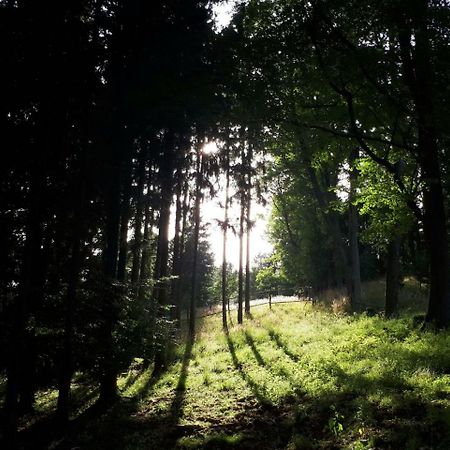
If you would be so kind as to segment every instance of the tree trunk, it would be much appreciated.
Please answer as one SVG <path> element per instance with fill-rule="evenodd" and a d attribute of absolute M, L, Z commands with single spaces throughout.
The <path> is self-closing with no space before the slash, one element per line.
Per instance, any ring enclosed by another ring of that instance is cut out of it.
<path fill-rule="evenodd" d="M 445 211 L 441 172 L 439 161 L 439 148 L 435 123 L 433 99 L 433 68 L 428 30 L 428 1 L 422 0 L 413 4 L 411 8 L 405 14 L 401 13 L 401 18 L 398 23 L 401 54 L 404 77 L 412 96 L 415 106 L 418 129 L 418 159 L 420 166 L 423 185 L 423 217 L 424 233 L 430 260 L 430 281 L 429 304 L 426 320 L 440 327 L 446 327 L 450 325 L 450 296 L 449 251 L 447 221 Z M 414 29 L 414 49 L 412 43 L 412 29 Z"/>
<path fill-rule="evenodd" d="M 248 182 L 247 187 L 247 209 L 246 232 L 246 256 L 245 279 L 245 312 L 246 316 L 250 315 L 250 250 L 251 222 L 251 195 L 252 181 L 251 177 L 252 148 L 252 144 L 249 144 L 247 159 Z"/>
<path fill-rule="evenodd" d="M 79 216 L 74 226 L 74 232 L 69 270 L 69 275 L 66 299 L 66 305 L 63 344 L 63 351 L 61 357 L 61 365 L 58 389 L 57 411 L 58 416 L 62 423 L 66 423 L 69 419 L 70 399 L 70 389 L 73 372 L 73 349 L 74 317 L 75 307 L 77 300 L 77 293 L 81 264 L 81 225 Z"/>
<path fill-rule="evenodd" d="M 389 242 L 388 247 L 387 261 L 386 284 L 385 313 L 385 317 L 388 318 L 396 317 L 398 314 L 398 301 L 400 282 L 400 260 L 401 238 L 400 236 L 396 236 Z"/>
<path fill-rule="evenodd" d="M 336 212 L 330 211 L 328 199 L 320 186 L 314 169 L 311 165 L 311 161 L 305 160 L 306 167 L 313 190 L 314 195 L 320 208 L 319 209 L 322 213 L 329 232 L 331 233 L 333 245 L 333 255 L 334 277 L 337 288 L 344 286 L 349 287 L 348 261 L 346 250 L 343 240 L 343 235 L 339 221 L 339 218 Z M 348 293 L 350 296 L 350 291 Z"/>
<path fill-rule="evenodd" d="M 172 317 L 175 321 L 178 328 L 179 328 L 181 324 L 179 319 L 180 317 L 180 312 L 179 295 L 178 297 L 181 271 L 181 236 L 182 204 L 182 199 L 181 201 L 183 182 L 182 171 L 180 167 L 177 172 L 176 202 L 175 223 L 175 233 L 173 243 L 172 275 L 175 277 L 172 281 L 171 291 L 173 304 L 172 313 Z"/>
<path fill-rule="evenodd" d="M 227 147 L 226 162 L 225 160 L 226 168 L 226 177 L 225 200 L 224 211 L 223 234 L 223 247 L 222 270 L 222 319 L 223 329 L 227 331 L 227 262 L 227 246 L 228 224 L 229 193 L 230 179 L 230 169 L 229 150 Z"/>
<path fill-rule="evenodd" d="M 350 300 L 352 311 L 359 311 L 362 303 L 361 294 L 360 260 L 358 239 L 359 229 L 358 211 L 356 205 L 354 204 L 355 198 L 357 176 L 357 169 L 354 167 L 359 154 L 357 150 L 352 152 L 349 158 L 350 172 L 350 179 L 349 208 L 349 232 L 350 254 Z"/>
<path fill-rule="evenodd" d="M 238 289 L 238 324 L 243 324 L 243 294 L 244 286 L 243 263 L 243 249 L 244 231 L 245 209 L 245 194 L 242 186 L 241 189 L 241 210 L 240 214 L 239 235 L 239 254 Z"/>
<path fill-rule="evenodd" d="M 172 199 L 173 186 L 172 163 L 172 139 L 168 139 L 167 145 L 160 170 L 161 182 L 161 204 L 158 229 L 159 228 L 157 252 L 155 268 L 155 285 L 154 292 L 158 310 L 157 315 L 162 321 L 166 321 L 168 317 L 166 310 L 168 303 L 168 293 L 169 283 L 167 279 L 169 274 L 168 270 L 169 254 L 169 236 L 170 210 Z M 166 326 L 161 330 L 162 340 L 156 350 L 155 357 L 155 365 L 154 369 L 156 374 L 165 368 L 167 361 L 167 339 Z"/>
<path fill-rule="evenodd" d="M 134 286 L 135 292 L 139 291 L 137 288 L 139 281 L 140 267 L 142 248 L 142 223 L 144 211 L 144 189 L 146 173 L 146 149 L 142 148 L 140 156 L 138 175 L 138 182 L 137 186 L 136 203 L 135 223 L 134 230 L 134 240 L 132 252 L 131 282 Z"/>
<path fill-rule="evenodd" d="M 130 201 L 131 197 L 132 177 L 132 159 L 130 155 L 129 160 L 124 164 L 126 165 L 125 172 L 123 194 L 122 192 L 121 213 L 120 230 L 119 239 L 119 250 L 117 274 L 118 281 L 125 282 L 127 273 L 126 270 L 128 258 L 128 234 L 131 209 Z"/>
<path fill-rule="evenodd" d="M 113 174 L 112 179 L 107 196 L 107 212 L 105 232 L 105 245 L 103 257 L 105 291 L 103 301 L 103 306 L 102 317 L 103 321 L 101 333 L 102 342 L 101 359 L 100 392 L 100 396 L 99 401 L 103 403 L 109 403 L 117 398 L 117 379 L 113 343 L 113 332 L 116 316 L 114 301 L 112 294 L 114 283 L 117 279 L 117 266 L 119 250 L 119 234 L 121 201 L 120 190 L 120 170 L 118 162 L 112 170 Z"/>
<path fill-rule="evenodd" d="M 69 268 L 65 310 L 65 316 L 64 333 L 58 391 L 57 410 L 58 417 L 62 423 L 67 423 L 69 419 L 70 405 L 70 389 L 73 372 L 73 348 L 74 322 L 75 310 L 77 302 L 77 294 L 81 268 L 82 264 L 82 237 L 84 233 L 84 228 L 83 219 L 86 190 L 86 185 L 82 181 L 83 173 L 86 165 L 84 153 L 80 156 L 81 162 L 78 177 L 75 184 L 75 203 L 73 211 L 74 221 Z"/>
<path fill-rule="evenodd" d="M 196 314 L 197 280 L 198 245 L 199 240 L 200 222 L 201 184 L 202 186 L 203 158 L 200 151 L 198 151 L 197 156 L 198 160 L 197 165 L 197 173 L 196 192 L 194 212 L 194 227 L 193 258 L 192 277 L 189 320 L 189 335 L 191 339 L 195 336 Z"/>
<path fill-rule="evenodd" d="M 145 285 L 151 272 L 151 265 L 150 261 L 151 257 L 151 251 L 152 245 L 151 245 L 153 233 L 153 227 L 155 219 L 154 209 L 152 203 L 152 187 L 151 183 L 152 175 L 152 168 L 150 165 L 149 170 L 147 186 L 147 192 L 145 204 L 145 213 L 143 237 L 142 248 L 142 253 L 140 262 L 139 279 L 139 290 L 138 297 L 141 304 L 143 304 L 146 290 Z"/>
<path fill-rule="evenodd" d="M 189 209 L 189 181 L 187 177 L 185 178 L 183 189 L 182 216 L 181 230 L 180 237 L 180 259 L 179 263 L 180 271 L 183 266 L 185 246 L 185 240 L 187 229 L 187 216 Z M 182 295 L 181 294 L 181 280 L 179 280 L 175 294 L 175 303 L 177 307 L 176 311 L 177 315 L 176 319 L 179 326 L 181 325 Z"/>

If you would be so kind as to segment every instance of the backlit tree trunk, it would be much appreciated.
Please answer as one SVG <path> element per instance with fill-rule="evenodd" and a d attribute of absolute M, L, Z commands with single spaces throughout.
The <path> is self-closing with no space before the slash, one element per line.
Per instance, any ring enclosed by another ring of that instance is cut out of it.
<path fill-rule="evenodd" d="M 226 178 L 225 197 L 224 213 L 223 232 L 223 247 L 222 270 L 222 319 L 223 329 L 226 330 L 227 328 L 227 252 L 228 220 L 229 197 L 230 177 L 230 165 L 229 150 L 227 147 L 227 151 L 225 163 Z"/>

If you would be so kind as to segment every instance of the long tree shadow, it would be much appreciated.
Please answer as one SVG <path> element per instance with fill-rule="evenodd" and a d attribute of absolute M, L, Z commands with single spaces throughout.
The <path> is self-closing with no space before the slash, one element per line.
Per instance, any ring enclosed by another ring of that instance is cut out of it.
<path fill-rule="evenodd" d="M 258 364 L 262 367 L 266 366 L 266 363 L 264 359 L 259 351 L 256 346 L 253 338 L 248 331 L 245 331 L 244 335 L 246 341 L 253 353 L 256 360 Z"/>
<path fill-rule="evenodd" d="M 188 372 L 189 365 L 192 354 L 192 350 L 194 342 L 194 338 L 190 338 L 186 344 L 186 345 L 182 361 L 182 366 L 180 371 L 180 375 L 175 390 L 175 396 L 172 402 L 170 409 L 170 414 L 172 421 L 177 425 L 182 415 L 182 408 L 185 397 L 186 389 L 186 383 Z"/>
<path fill-rule="evenodd" d="M 264 390 L 245 372 L 240 361 L 237 356 L 236 353 L 235 345 L 228 332 L 225 333 L 227 341 L 228 346 L 234 367 L 239 373 L 243 380 L 245 381 L 260 404 L 266 407 L 272 407 L 273 405 L 272 401 L 264 394 Z"/>
<path fill-rule="evenodd" d="M 279 334 L 277 333 L 272 329 L 268 329 L 268 334 L 271 340 L 275 343 L 277 347 L 285 353 L 291 360 L 295 362 L 299 362 L 301 358 L 300 357 L 300 356 L 292 352 L 288 347 L 282 340 Z"/>
<path fill-rule="evenodd" d="M 134 396 L 130 398 L 122 398 L 112 406 L 108 408 L 98 404 L 93 405 L 72 421 L 66 435 L 55 448 L 62 450 L 69 449 L 76 447 L 91 449 L 121 449 L 128 445 L 133 445 L 135 439 L 146 439 L 154 426 L 163 423 L 166 430 L 163 437 L 164 444 L 162 448 L 173 448 L 181 434 L 177 427 L 182 417 L 189 363 L 191 358 L 194 339 L 189 339 L 186 344 L 179 376 L 173 400 L 167 413 L 143 422 L 136 414 L 139 410 L 141 401 L 146 398 L 153 387 L 164 374 L 164 371 L 153 373 Z M 93 437 L 80 443 L 79 435 L 84 433 Z M 42 445 L 40 448 L 49 448 Z"/>
<path fill-rule="evenodd" d="M 286 379 L 290 383 L 294 393 L 297 397 L 298 396 L 304 393 L 299 385 L 298 387 L 298 382 L 286 368 L 282 366 L 275 368 L 271 365 L 266 362 L 261 353 L 257 348 L 254 340 L 252 336 L 246 330 L 245 335 L 246 341 L 253 353 L 257 362 L 261 367 L 265 367 L 272 372 Z M 296 363 L 299 359 L 295 359 L 296 355 L 292 354 L 288 354 L 289 350 L 284 346 L 282 346 L 282 342 L 279 336 L 274 333 L 273 334 L 276 340 L 277 348 L 279 348 Z"/>

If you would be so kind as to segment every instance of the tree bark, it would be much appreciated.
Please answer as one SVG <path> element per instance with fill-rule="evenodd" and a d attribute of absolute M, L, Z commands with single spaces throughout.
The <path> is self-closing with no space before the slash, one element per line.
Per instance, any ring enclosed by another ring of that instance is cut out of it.
<path fill-rule="evenodd" d="M 185 178 L 183 189 L 182 216 L 181 224 L 180 243 L 180 259 L 179 263 L 180 271 L 183 266 L 185 250 L 185 244 L 187 229 L 187 217 L 189 209 L 189 181 L 187 177 Z M 181 280 L 179 280 L 175 294 L 175 303 L 177 306 L 176 312 L 177 314 L 176 321 L 177 319 L 177 324 L 181 325 L 182 300 L 181 289 Z"/>
<path fill-rule="evenodd" d="M 147 186 L 147 193 L 145 203 L 145 213 L 143 237 L 142 248 L 142 253 L 140 261 L 139 280 L 139 291 L 138 296 L 140 303 L 144 304 L 144 298 L 146 290 L 145 287 L 145 283 L 147 283 L 149 275 L 151 272 L 151 262 L 150 264 L 153 232 L 153 228 L 155 217 L 154 205 L 152 203 L 152 168 L 150 165 L 149 170 Z"/>
<path fill-rule="evenodd" d="M 158 228 L 159 228 L 157 252 L 155 270 L 155 286 L 154 290 L 157 306 L 159 310 L 157 316 L 163 321 L 168 319 L 166 308 L 168 304 L 168 289 L 170 284 L 167 279 L 169 273 L 168 269 L 169 255 L 169 237 L 170 209 L 172 201 L 173 184 L 172 163 L 172 150 L 173 139 L 168 139 L 160 171 L 161 181 L 161 204 Z M 155 365 L 154 369 L 156 374 L 166 367 L 167 359 L 167 338 L 165 326 L 162 333 L 162 340 L 157 347 L 155 355 Z"/>
<path fill-rule="evenodd" d="M 86 183 L 82 181 L 86 170 L 86 158 L 84 150 L 80 156 L 79 170 L 76 178 L 74 191 L 75 203 L 73 209 L 73 216 L 74 218 L 70 260 L 69 264 L 65 310 L 64 334 L 61 358 L 61 365 L 58 386 L 57 415 L 62 423 L 67 423 L 69 419 L 70 405 L 70 390 L 74 367 L 73 366 L 73 347 L 75 308 L 76 310 L 78 287 L 82 263 L 82 245 L 85 225 L 83 218 L 85 204 L 86 190 Z"/>
<path fill-rule="evenodd" d="M 401 12 L 398 19 L 399 39 L 404 77 L 412 96 L 415 107 L 418 135 L 418 142 L 417 151 L 423 185 L 423 222 L 425 239 L 429 255 L 430 264 L 429 268 L 430 282 L 429 303 L 426 321 L 434 324 L 439 327 L 448 327 L 450 323 L 450 287 L 449 264 L 449 251 L 447 221 L 445 211 L 441 172 L 439 160 L 439 151 L 434 112 L 434 103 L 432 62 L 428 26 L 428 1 L 422 0 L 413 3 L 411 8 L 406 13 Z M 414 29 L 414 35 L 415 47 L 412 46 L 412 29 Z"/>
<path fill-rule="evenodd" d="M 41 197 L 43 186 L 43 176 L 38 165 L 35 170 L 31 173 L 28 216 L 26 226 L 26 236 L 19 291 L 13 307 L 10 343 L 7 353 L 8 360 L 7 365 L 7 380 L 4 409 L 6 418 L 5 427 L 5 440 L 8 445 L 14 446 L 16 441 L 18 414 L 33 408 L 34 392 L 33 386 L 29 381 L 34 382 L 34 373 L 27 370 L 27 365 L 31 363 L 30 358 L 34 358 L 33 343 L 33 336 L 29 336 L 27 332 L 27 324 L 31 310 L 32 296 L 42 294 L 39 278 L 42 269 L 41 248 L 43 233 L 41 219 L 42 212 Z"/>
<path fill-rule="evenodd" d="M 401 237 L 397 236 L 392 238 L 388 245 L 387 261 L 386 282 L 385 312 L 385 317 L 388 318 L 396 317 L 398 314 L 398 302 L 400 283 L 400 261 Z"/>
<path fill-rule="evenodd" d="M 345 286 L 349 288 L 349 281 L 348 259 L 346 249 L 343 240 L 343 235 L 339 221 L 339 218 L 336 212 L 330 211 L 329 202 L 319 184 L 316 173 L 311 165 L 311 162 L 306 160 L 305 163 L 308 174 L 313 190 L 314 195 L 318 203 L 328 229 L 332 236 L 333 248 L 333 255 L 334 275 L 336 286 L 339 287 Z M 350 296 L 350 291 L 347 292 Z"/>
<path fill-rule="evenodd" d="M 349 208 L 349 231 L 350 253 L 350 272 L 351 276 L 350 281 L 350 300 L 352 311 L 359 311 L 362 303 L 361 294 L 361 284 L 360 265 L 359 244 L 358 240 L 359 228 L 358 211 L 356 206 L 354 203 L 356 190 L 357 170 L 354 166 L 359 155 L 357 150 L 352 152 L 349 159 L 350 171 L 350 179 Z"/>

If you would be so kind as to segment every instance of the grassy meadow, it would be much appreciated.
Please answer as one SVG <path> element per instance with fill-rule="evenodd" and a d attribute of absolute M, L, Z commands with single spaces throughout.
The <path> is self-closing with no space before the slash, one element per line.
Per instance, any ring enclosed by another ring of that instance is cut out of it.
<path fill-rule="evenodd" d="M 228 334 L 222 331 L 219 315 L 202 319 L 194 343 L 182 340 L 174 347 L 172 361 L 167 371 L 155 378 L 150 368 L 144 371 L 139 360 L 120 379 L 121 401 L 106 411 L 93 407 L 83 409 L 95 400 L 95 392 L 77 385 L 80 404 L 68 435 L 45 446 L 55 449 L 225 449 L 232 448 L 253 449 L 450 449 L 450 332 L 421 331 L 410 317 L 387 321 L 378 315 L 345 315 L 328 307 L 299 303 L 255 308 L 243 327 L 231 323 Z M 38 406 L 43 412 L 55 402 L 55 395 L 50 392 L 40 396 Z M 37 447 L 39 441 L 30 430 L 29 438 Z"/>

